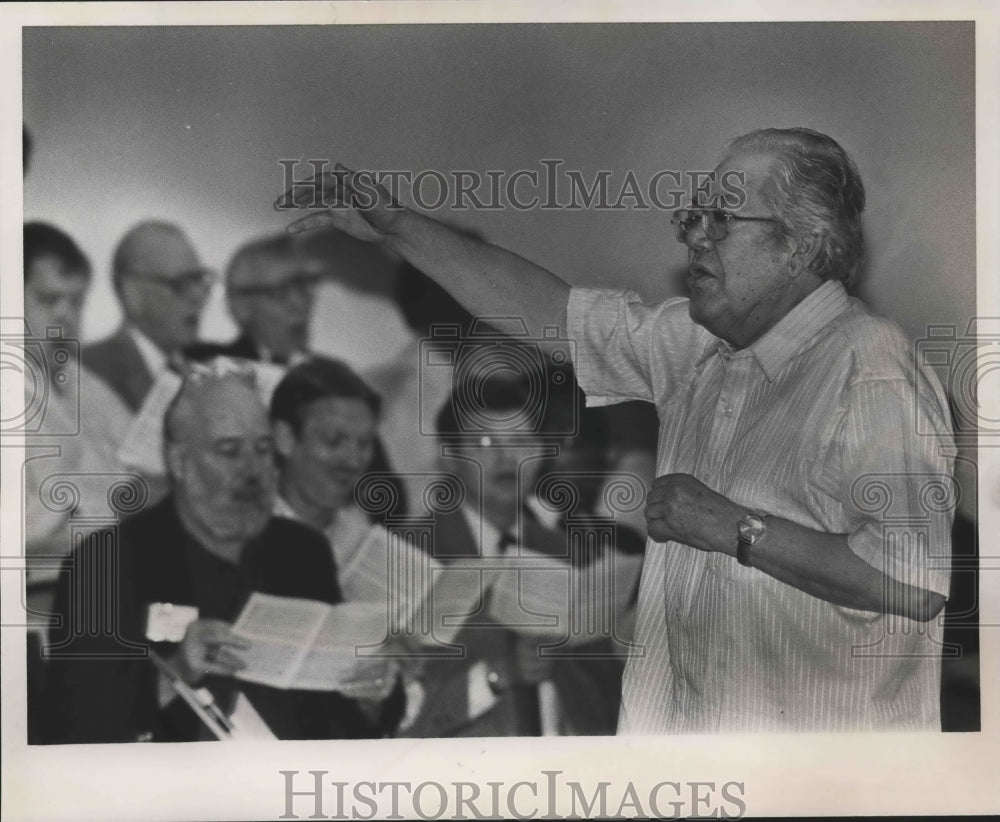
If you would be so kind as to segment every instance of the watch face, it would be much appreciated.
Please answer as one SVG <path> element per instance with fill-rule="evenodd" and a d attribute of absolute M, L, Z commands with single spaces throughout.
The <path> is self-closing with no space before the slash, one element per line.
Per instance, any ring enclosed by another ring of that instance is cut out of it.
<path fill-rule="evenodd" d="M 738 524 L 738 530 L 739 538 L 745 541 L 752 543 L 761 537 L 764 532 L 764 521 L 759 517 L 752 514 L 747 514 Z"/>

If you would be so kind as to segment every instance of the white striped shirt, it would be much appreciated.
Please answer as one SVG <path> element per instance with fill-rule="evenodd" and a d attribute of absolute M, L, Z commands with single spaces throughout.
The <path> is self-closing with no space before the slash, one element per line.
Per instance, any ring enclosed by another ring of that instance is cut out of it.
<path fill-rule="evenodd" d="M 639 399 L 655 402 L 661 422 L 656 474 L 688 473 L 749 510 L 768 512 L 822 532 L 847 534 L 850 548 L 865 561 L 898 580 L 947 595 L 954 493 L 951 471 L 952 444 L 945 397 L 935 376 L 915 366 L 912 346 L 894 324 L 874 316 L 836 282 L 826 282 L 751 347 L 737 351 L 690 320 L 687 300 L 677 299 L 647 307 L 634 292 L 573 289 L 569 302 L 570 336 L 576 341 L 576 374 L 592 405 Z M 619 733 L 675 733 L 812 730 L 939 729 L 940 626 L 837 606 L 802 592 L 724 554 L 703 552 L 675 542 L 648 544 L 641 582 L 636 640 L 645 650 L 626 665 Z"/>

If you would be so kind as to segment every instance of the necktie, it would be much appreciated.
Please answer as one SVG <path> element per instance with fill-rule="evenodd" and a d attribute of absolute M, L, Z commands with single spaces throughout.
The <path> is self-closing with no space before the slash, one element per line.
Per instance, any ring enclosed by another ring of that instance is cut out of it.
<path fill-rule="evenodd" d="M 541 736 L 541 720 L 538 687 L 536 683 L 515 681 L 510 688 L 510 693 L 518 723 L 517 736 Z M 517 670 L 518 645 L 525 641 L 512 631 L 508 631 L 509 650 L 508 657 L 513 666 Z M 509 549 L 517 544 L 518 540 L 508 531 L 504 531 L 496 545 L 500 556 L 506 556 Z"/>

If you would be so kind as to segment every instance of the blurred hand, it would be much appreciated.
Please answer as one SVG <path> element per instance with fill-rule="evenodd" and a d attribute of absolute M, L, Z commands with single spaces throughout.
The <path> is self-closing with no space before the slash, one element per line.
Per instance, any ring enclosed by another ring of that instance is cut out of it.
<path fill-rule="evenodd" d="M 358 664 L 350 681 L 339 686 L 337 690 L 347 697 L 358 700 L 365 700 L 379 703 L 389 696 L 395 684 L 398 668 L 394 660 L 383 658 L 372 657 L 360 659 Z"/>
<path fill-rule="evenodd" d="M 327 171 L 308 182 L 297 183 L 274 203 L 275 210 L 309 210 L 313 212 L 288 225 L 287 230 L 292 233 L 333 227 L 363 241 L 380 242 L 390 233 L 393 223 L 405 209 L 391 197 L 387 188 L 376 184 L 373 174 L 353 172 L 338 163 L 333 172 Z"/>
<path fill-rule="evenodd" d="M 538 642 L 525 638 L 517 638 L 508 656 L 493 660 L 491 667 L 490 686 L 496 692 L 504 691 L 516 685 L 531 685 L 550 679 L 552 674 L 552 660 L 538 657 Z"/>
<path fill-rule="evenodd" d="M 176 670 L 188 684 L 197 684 L 207 674 L 231 676 L 246 665 L 239 652 L 249 649 L 249 643 L 233 635 L 230 625 L 224 621 L 213 619 L 198 619 L 189 625 L 179 649 L 173 661 Z"/>

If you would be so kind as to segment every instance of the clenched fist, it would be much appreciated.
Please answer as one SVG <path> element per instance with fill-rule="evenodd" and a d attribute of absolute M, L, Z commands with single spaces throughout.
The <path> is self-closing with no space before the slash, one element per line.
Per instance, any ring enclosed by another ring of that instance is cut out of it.
<path fill-rule="evenodd" d="M 743 512 L 742 508 L 689 474 L 671 474 L 657 477 L 647 494 L 645 513 L 649 537 L 657 542 L 677 541 L 704 551 L 718 551 L 735 554 L 737 524 Z"/>

